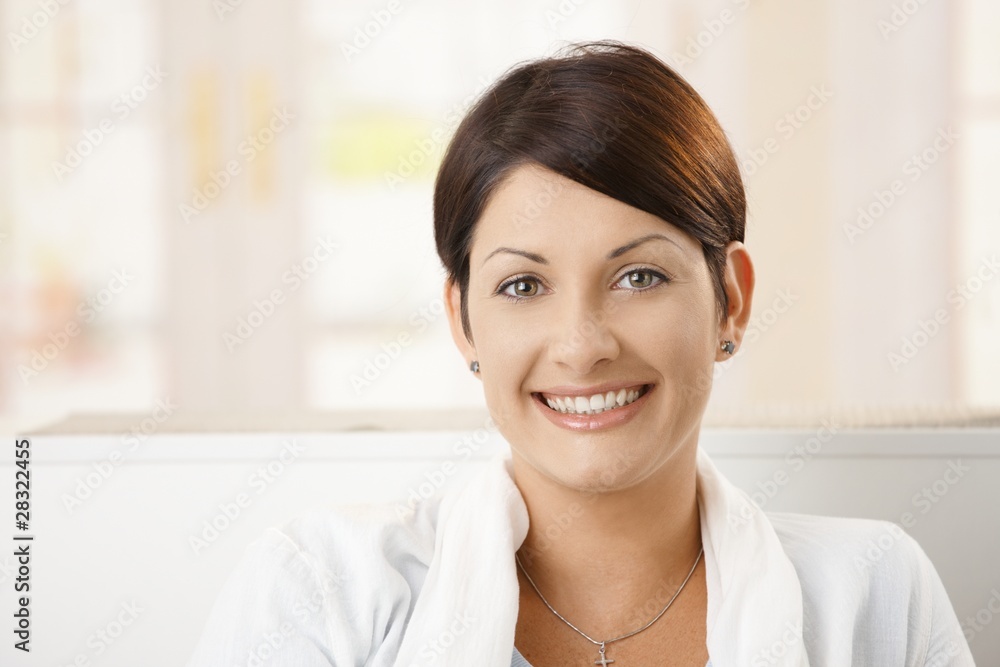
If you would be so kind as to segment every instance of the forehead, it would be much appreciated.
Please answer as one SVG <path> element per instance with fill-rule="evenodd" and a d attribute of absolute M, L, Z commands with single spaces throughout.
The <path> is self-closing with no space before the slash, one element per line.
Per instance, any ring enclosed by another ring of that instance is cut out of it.
<path fill-rule="evenodd" d="M 479 219 L 473 234 L 471 253 L 475 257 L 491 251 L 489 246 L 518 244 L 522 246 L 539 242 L 552 249 L 568 244 L 571 240 L 583 238 L 596 245 L 617 244 L 640 235 L 656 232 L 669 236 L 686 252 L 696 251 L 700 245 L 694 238 L 661 218 L 601 193 L 536 164 L 528 164 L 515 168 L 496 189 Z"/>

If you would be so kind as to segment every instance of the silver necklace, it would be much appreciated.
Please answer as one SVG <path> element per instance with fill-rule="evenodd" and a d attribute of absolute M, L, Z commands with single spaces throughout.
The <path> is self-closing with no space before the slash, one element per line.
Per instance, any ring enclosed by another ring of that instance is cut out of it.
<path fill-rule="evenodd" d="M 604 645 L 630 637 L 648 628 L 665 613 L 680 593 L 694 572 L 703 554 L 703 546 L 690 571 L 678 589 L 665 606 L 654 618 L 641 628 L 616 638 L 602 641 L 594 640 L 577 628 L 560 614 L 548 603 L 522 565 L 516 551 L 515 556 L 517 564 L 543 602 L 553 614 L 586 639 L 599 647 L 599 659 L 593 664 L 605 667 L 615 661 L 606 657 Z"/>

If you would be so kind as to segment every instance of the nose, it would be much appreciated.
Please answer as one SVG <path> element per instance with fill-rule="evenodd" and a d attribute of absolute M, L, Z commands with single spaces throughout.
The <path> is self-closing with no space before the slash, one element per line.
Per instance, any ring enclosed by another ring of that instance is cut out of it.
<path fill-rule="evenodd" d="M 602 299 L 580 293 L 566 296 L 561 308 L 553 313 L 554 320 L 550 324 L 554 332 L 551 348 L 551 356 L 554 361 L 571 369 L 580 376 L 588 374 L 599 365 L 614 360 L 620 354 L 620 346 L 612 326 L 616 303 L 610 299 Z"/>

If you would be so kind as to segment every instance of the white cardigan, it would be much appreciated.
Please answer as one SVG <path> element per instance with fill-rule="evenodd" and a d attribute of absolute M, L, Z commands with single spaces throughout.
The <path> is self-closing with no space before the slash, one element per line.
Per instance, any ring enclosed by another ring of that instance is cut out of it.
<path fill-rule="evenodd" d="M 522 496 L 513 481 L 509 453 L 497 455 L 466 481 L 405 511 L 393 505 L 356 505 L 307 513 L 279 529 L 272 528 L 251 545 L 221 592 L 188 667 L 259 666 L 413 667 L 427 664 L 460 667 L 510 667 L 519 593 L 514 554 L 527 535 L 528 515 Z M 964 666 L 975 665 L 955 613 L 936 570 L 920 546 L 897 525 L 891 522 L 759 511 L 746 494 L 723 477 L 701 447 L 697 459 L 697 485 L 708 597 L 706 625 L 708 650 L 713 667 L 780 665 L 824 667 Z"/>

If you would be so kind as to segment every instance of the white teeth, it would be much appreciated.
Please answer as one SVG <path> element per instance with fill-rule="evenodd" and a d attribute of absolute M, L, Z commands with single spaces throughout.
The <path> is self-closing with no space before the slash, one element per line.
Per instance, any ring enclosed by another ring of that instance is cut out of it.
<path fill-rule="evenodd" d="M 579 414 L 596 414 L 621 407 L 635 401 L 640 395 L 640 390 L 630 390 L 622 389 L 617 392 L 610 391 L 605 394 L 598 394 L 588 397 L 581 396 L 569 397 L 543 397 L 549 407 L 562 413 Z"/>
<path fill-rule="evenodd" d="M 622 406 L 625 404 L 627 396 L 627 391 L 624 389 L 620 389 L 616 396 L 616 402 L 618 406 Z"/>

